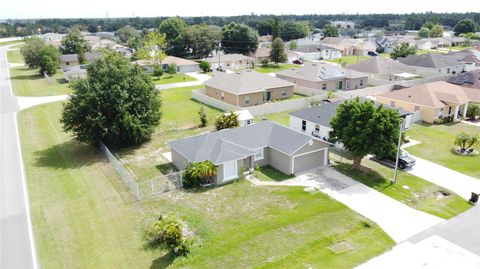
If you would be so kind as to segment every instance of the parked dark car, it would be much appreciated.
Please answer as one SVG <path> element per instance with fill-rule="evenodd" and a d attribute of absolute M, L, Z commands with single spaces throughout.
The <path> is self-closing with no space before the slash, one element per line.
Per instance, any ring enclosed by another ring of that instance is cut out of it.
<path fill-rule="evenodd" d="M 403 150 L 400 151 L 399 162 L 398 167 L 403 170 L 403 169 L 414 166 L 416 164 L 416 160 L 408 154 L 408 152 L 407 152 Z M 384 157 L 379 159 L 377 158 L 373 158 L 376 160 L 389 166 L 394 167 L 395 167 L 395 160 L 396 156 L 392 156 L 394 157 Z"/>
<path fill-rule="evenodd" d="M 373 51 L 369 51 L 367 54 L 370 56 L 378 56 L 379 54 L 378 53 Z"/>
<path fill-rule="evenodd" d="M 293 64 L 297 64 L 300 65 L 304 63 L 300 60 L 295 60 L 294 59 Z"/>

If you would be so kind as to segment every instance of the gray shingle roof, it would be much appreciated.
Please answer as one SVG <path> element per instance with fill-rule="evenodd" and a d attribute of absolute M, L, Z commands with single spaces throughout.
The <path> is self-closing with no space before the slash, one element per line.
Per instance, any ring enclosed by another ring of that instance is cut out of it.
<path fill-rule="evenodd" d="M 65 54 L 60 56 L 60 61 L 63 62 L 74 62 L 78 61 L 78 55 L 76 54 Z M 95 60 L 103 55 L 101 52 L 86 52 L 85 55 L 86 60 L 90 62 Z"/>
<path fill-rule="evenodd" d="M 260 92 L 264 91 L 268 89 L 293 86 L 294 84 L 290 82 L 261 73 L 251 70 L 247 70 L 242 72 L 230 74 L 220 72 L 216 73 L 214 77 L 208 80 L 203 83 L 207 86 L 211 87 L 232 93 L 236 95 L 249 93 L 256 92 Z"/>
<path fill-rule="evenodd" d="M 218 131 L 196 136 L 169 142 L 170 146 L 186 158 L 190 162 L 199 162 L 209 160 L 216 164 L 247 157 L 253 155 L 255 149 L 266 147 L 270 147 L 290 156 L 313 139 L 309 136 L 269 121 L 263 121 L 259 123 L 237 128 Z"/>
<path fill-rule="evenodd" d="M 346 68 L 355 70 L 361 72 L 371 73 L 376 74 L 392 74 L 404 72 L 413 72 L 416 70 L 412 67 L 396 61 L 392 59 L 388 59 L 381 56 L 377 56 L 375 57 L 370 57 L 369 59 L 353 64 L 348 65 Z"/>
<path fill-rule="evenodd" d="M 331 119 L 336 115 L 336 111 L 338 106 L 346 100 L 336 101 L 337 102 L 323 104 L 319 106 L 315 106 L 301 110 L 289 113 L 290 115 L 324 126 L 331 127 L 330 124 Z M 378 107 L 382 105 L 387 108 L 394 109 L 398 110 L 401 117 L 405 116 L 413 113 L 398 108 L 394 108 L 388 105 L 382 104 L 378 102 L 374 102 L 374 106 Z M 368 99 L 363 98 L 359 98 L 363 101 L 365 101 Z"/>
<path fill-rule="evenodd" d="M 398 58 L 399 62 L 407 65 L 414 66 L 430 68 L 440 68 L 457 66 L 462 64 L 450 57 L 449 57 L 439 53 L 427 53 L 429 54 L 417 55 L 410 55 L 405 58 Z"/>
<path fill-rule="evenodd" d="M 322 81 L 343 78 L 345 77 L 350 78 L 354 78 L 367 77 L 367 75 L 352 70 L 348 70 L 328 63 L 306 63 L 303 67 L 287 69 L 279 72 L 276 74 L 283 76 L 300 79 L 317 82 L 318 81 Z"/>

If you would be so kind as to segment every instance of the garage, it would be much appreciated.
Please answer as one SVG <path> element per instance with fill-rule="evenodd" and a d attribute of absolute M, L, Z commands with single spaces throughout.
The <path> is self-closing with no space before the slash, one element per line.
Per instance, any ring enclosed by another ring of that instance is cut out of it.
<path fill-rule="evenodd" d="M 296 155 L 292 157 L 293 171 L 294 174 L 317 167 L 324 165 L 326 165 L 326 156 L 328 156 L 326 153 L 328 149 L 327 148 L 323 148 L 318 150 L 297 155 Z"/>

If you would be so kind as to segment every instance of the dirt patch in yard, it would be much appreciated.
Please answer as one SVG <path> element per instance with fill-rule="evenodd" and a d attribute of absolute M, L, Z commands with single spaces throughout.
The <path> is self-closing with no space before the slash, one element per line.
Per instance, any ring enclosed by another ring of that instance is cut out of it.
<path fill-rule="evenodd" d="M 341 241 L 339 242 L 338 242 L 329 246 L 328 248 L 336 254 L 338 254 L 350 251 L 355 249 L 355 248 L 350 242 L 346 241 Z"/>

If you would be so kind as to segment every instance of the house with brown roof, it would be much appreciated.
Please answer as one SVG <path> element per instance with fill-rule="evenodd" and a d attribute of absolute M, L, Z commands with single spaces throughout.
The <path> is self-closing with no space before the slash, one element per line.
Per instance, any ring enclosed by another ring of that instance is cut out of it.
<path fill-rule="evenodd" d="M 347 67 L 345 68 L 350 69 L 370 75 L 369 78 L 384 80 L 392 81 L 403 80 L 405 79 L 405 73 L 415 74 L 415 68 L 401 63 L 392 59 L 387 58 L 380 56 L 374 57 L 369 57 L 369 59 L 345 66 Z M 413 77 L 417 77 L 414 74 Z"/>
<path fill-rule="evenodd" d="M 277 73 L 276 77 L 293 83 L 298 86 L 305 88 L 319 90 L 350 90 L 363 88 L 367 86 L 368 82 L 368 75 L 350 69 L 346 69 L 329 63 L 306 63 L 301 67 L 283 70 Z"/>
<path fill-rule="evenodd" d="M 376 96 L 377 101 L 388 105 L 406 110 L 414 113 L 413 121 L 421 120 L 426 122 L 433 123 L 435 119 L 450 117 L 455 121 L 461 118 L 465 118 L 469 102 L 478 98 L 475 94 L 473 89 L 466 88 L 443 81 L 437 81 L 390 92 Z"/>
<path fill-rule="evenodd" d="M 373 42 L 366 40 L 358 39 L 354 39 L 339 37 L 328 37 L 321 40 L 321 44 L 331 47 L 337 50 L 341 51 L 343 56 L 356 55 L 362 55 L 367 56 L 369 51 L 376 51 L 376 46 Z"/>
<path fill-rule="evenodd" d="M 271 101 L 290 98 L 293 96 L 294 84 L 290 82 L 251 70 L 247 70 L 231 74 L 220 72 L 216 73 L 213 77 L 205 82 L 205 92 L 207 96 L 214 98 L 235 106 L 245 107 L 263 104 Z"/>

